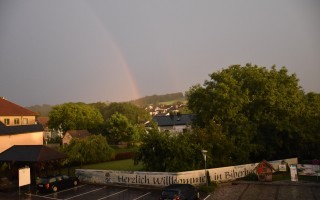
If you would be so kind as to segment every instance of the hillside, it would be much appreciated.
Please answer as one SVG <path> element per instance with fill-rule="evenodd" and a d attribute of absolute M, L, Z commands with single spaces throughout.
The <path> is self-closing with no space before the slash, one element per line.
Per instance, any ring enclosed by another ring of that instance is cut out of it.
<path fill-rule="evenodd" d="M 147 106 L 148 105 L 156 105 L 162 103 L 162 104 L 166 104 L 166 102 L 170 102 L 170 104 L 172 104 L 179 101 L 181 102 L 185 101 L 185 97 L 182 92 L 177 92 L 179 93 L 173 93 L 162 95 L 156 95 L 148 96 L 131 101 L 129 102 L 133 103 L 138 106 L 143 107 Z"/>
<path fill-rule="evenodd" d="M 130 101 L 129 102 L 134 104 L 140 107 L 145 107 L 149 105 L 156 105 L 160 104 L 167 105 L 172 105 L 178 102 L 185 103 L 186 100 L 185 97 L 182 92 L 177 92 L 179 93 L 173 93 L 161 95 L 159 95 L 145 96 L 145 97 Z M 42 104 L 44 105 L 36 105 L 28 107 L 25 107 L 28 109 L 38 113 L 40 117 L 41 116 L 48 116 L 48 113 L 51 111 L 52 107 L 53 106 L 46 104 Z"/>

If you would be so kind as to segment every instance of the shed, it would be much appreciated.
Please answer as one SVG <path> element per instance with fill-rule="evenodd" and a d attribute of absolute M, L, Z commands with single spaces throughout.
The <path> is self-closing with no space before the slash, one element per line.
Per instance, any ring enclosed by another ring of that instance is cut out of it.
<path fill-rule="evenodd" d="M 256 172 L 258 176 L 259 181 L 272 181 L 272 175 L 274 171 L 276 171 L 272 165 L 265 160 L 264 160 L 258 164 L 255 168 Z"/>
<path fill-rule="evenodd" d="M 13 177 L 17 176 L 18 168 L 23 167 L 26 165 L 30 166 L 31 170 L 31 174 L 32 178 L 39 176 L 45 175 L 46 176 L 52 174 L 55 170 L 59 169 L 60 161 L 67 158 L 66 154 L 62 153 L 43 145 L 15 145 L 10 148 L 0 153 L 0 164 L 5 162 L 9 166 L 9 170 L 7 175 Z"/>
<path fill-rule="evenodd" d="M 81 139 L 85 138 L 91 135 L 91 133 L 87 130 L 70 130 L 65 133 L 63 138 L 62 141 L 64 145 L 70 143 L 71 139 L 76 139 L 74 138 Z"/>

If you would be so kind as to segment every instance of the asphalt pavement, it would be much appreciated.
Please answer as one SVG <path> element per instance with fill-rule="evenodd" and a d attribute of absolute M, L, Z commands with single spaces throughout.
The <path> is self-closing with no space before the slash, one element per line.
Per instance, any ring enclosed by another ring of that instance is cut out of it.
<path fill-rule="evenodd" d="M 288 200 L 320 200 L 320 183 L 305 182 L 301 181 L 298 182 L 284 181 L 262 182 L 240 181 L 235 182 L 220 184 L 218 188 L 211 194 L 201 194 L 201 200 Z M 0 200 L 22 199 L 27 200 L 54 200 L 52 199 L 61 200 L 93 199 L 100 200 L 104 199 L 113 200 L 158 200 L 159 198 L 160 190 L 155 188 L 139 188 L 121 187 L 98 185 L 88 185 L 84 184 L 76 187 L 65 190 L 58 191 L 57 193 L 37 193 L 34 191 L 28 194 L 28 187 L 21 188 L 21 196 L 16 189 L 12 191 L 0 192 Z"/>
<path fill-rule="evenodd" d="M 242 182 L 237 182 L 222 184 L 205 200 L 268 200 L 320 200 L 320 183 L 300 182 L 283 181 L 267 182 L 260 182 L 240 181 Z"/>

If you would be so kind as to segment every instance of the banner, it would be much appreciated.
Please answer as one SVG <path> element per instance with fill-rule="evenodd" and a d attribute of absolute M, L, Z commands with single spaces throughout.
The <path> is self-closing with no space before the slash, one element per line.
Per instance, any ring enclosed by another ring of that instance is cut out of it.
<path fill-rule="evenodd" d="M 297 167 L 298 171 L 298 175 L 313 176 L 320 176 L 319 174 L 320 172 L 320 167 L 319 165 L 305 164 L 298 164 Z"/>
<path fill-rule="evenodd" d="M 76 169 L 76 175 L 81 181 L 85 182 L 101 184 L 111 184 L 134 185 L 140 185 L 157 186 L 161 187 L 176 183 L 197 185 L 206 183 L 206 179 L 205 170 L 200 170 L 181 172 L 152 172 L 130 171 L 99 170 L 80 169 Z M 251 163 L 253 164 L 248 164 L 233 166 L 219 168 L 215 168 L 207 169 L 209 173 L 211 181 L 221 182 L 225 182 L 239 178 L 244 177 L 251 173 L 255 173 L 255 168 L 259 163 Z M 297 164 L 297 158 L 290 158 L 290 159 L 271 161 L 270 164 L 272 164 L 275 169 L 278 169 L 280 164 L 284 161 L 289 164 Z"/>

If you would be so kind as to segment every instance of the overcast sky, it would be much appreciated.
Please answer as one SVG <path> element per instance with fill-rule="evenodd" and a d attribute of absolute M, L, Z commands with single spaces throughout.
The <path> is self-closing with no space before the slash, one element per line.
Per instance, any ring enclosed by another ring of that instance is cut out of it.
<path fill-rule="evenodd" d="M 40 104 L 49 104 L 53 105 L 68 102 L 126 101 L 149 95 L 184 92 L 197 83 L 201 84 L 209 78 L 208 74 L 222 69 L 234 64 L 244 65 L 248 62 L 268 68 L 275 64 L 279 70 L 283 65 L 289 70 L 289 74 L 296 73 L 304 90 L 320 93 L 320 0 L 269 0 L 265 1 L 249 0 L 206 0 L 110 0 L 106 1 L 84 0 L 0 0 L 0 95 L 15 103 L 25 106 Z"/>

